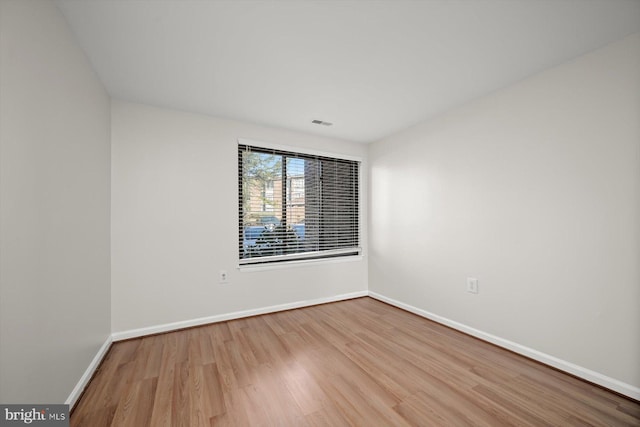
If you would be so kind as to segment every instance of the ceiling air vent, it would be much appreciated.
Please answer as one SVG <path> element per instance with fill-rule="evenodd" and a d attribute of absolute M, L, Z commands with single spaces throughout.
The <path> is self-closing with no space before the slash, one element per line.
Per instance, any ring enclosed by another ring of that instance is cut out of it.
<path fill-rule="evenodd" d="M 315 124 L 326 126 L 331 126 L 334 124 L 329 122 L 315 119 L 317 120 L 312 120 L 312 123 Z"/>

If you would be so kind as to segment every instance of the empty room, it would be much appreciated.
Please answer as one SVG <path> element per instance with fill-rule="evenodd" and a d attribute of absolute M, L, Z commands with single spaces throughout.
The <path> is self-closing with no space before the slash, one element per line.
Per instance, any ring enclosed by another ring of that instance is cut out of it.
<path fill-rule="evenodd" d="M 211 0 L 0 0 L 0 425 L 143 426 L 448 426 L 544 425 L 640 426 L 640 0 L 615 0 L 219 1 Z"/>

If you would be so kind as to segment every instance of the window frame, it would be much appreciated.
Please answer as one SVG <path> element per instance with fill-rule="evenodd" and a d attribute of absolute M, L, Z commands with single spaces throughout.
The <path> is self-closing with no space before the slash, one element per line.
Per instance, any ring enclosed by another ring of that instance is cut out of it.
<path fill-rule="evenodd" d="M 250 139 L 238 138 L 236 153 L 238 164 L 238 190 L 237 195 L 238 199 L 238 226 L 237 245 L 238 269 L 257 270 L 280 268 L 288 266 L 298 266 L 310 263 L 327 262 L 331 263 L 362 260 L 363 256 L 362 242 L 363 238 L 363 158 L 355 156 L 284 145 L 267 143 Z M 249 146 L 268 151 L 272 150 L 291 154 L 321 159 L 333 159 L 354 162 L 358 162 L 357 183 L 357 243 L 355 247 L 350 248 L 312 252 L 302 252 L 289 255 L 266 256 L 251 258 L 242 258 L 242 235 L 244 226 L 242 216 L 242 164 L 240 153 L 240 146 Z"/>

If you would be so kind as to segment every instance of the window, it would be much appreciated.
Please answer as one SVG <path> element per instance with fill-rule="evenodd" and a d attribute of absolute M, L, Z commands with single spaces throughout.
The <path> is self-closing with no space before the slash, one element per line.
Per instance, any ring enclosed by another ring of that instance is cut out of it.
<path fill-rule="evenodd" d="M 241 265 L 273 263 L 291 260 L 312 259 L 356 255 L 360 253 L 359 236 L 359 162 L 355 161 L 240 144 L 238 149 L 239 231 L 239 256 Z"/>

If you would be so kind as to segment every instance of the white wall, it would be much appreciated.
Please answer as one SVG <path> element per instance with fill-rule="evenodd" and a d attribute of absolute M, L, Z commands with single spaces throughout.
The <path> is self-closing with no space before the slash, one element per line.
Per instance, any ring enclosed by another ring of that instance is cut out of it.
<path fill-rule="evenodd" d="M 370 169 L 370 291 L 567 361 L 635 387 L 640 387 L 640 92 L 640 34 L 635 35 L 533 77 L 372 145 L 369 153 Z M 467 277 L 478 277 L 480 292 L 477 296 L 465 292 Z"/>
<path fill-rule="evenodd" d="M 72 36 L 62 16 L 51 1 L 1 1 L 0 9 L 0 403 L 64 403 L 98 350 L 110 334 L 110 311 L 109 212 L 110 194 L 109 98 Z"/>
<path fill-rule="evenodd" d="M 113 101 L 112 106 L 112 326 L 115 333 L 164 324 L 296 302 L 330 297 L 367 290 L 367 260 L 250 272 L 238 272 L 237 235 L 238 214 L 237 183 L 237 142 L 241 138 L 357 156 L 366 157 L 366 146 L 358 144 L 216 118 L 135 104 Z M 224 269 L 229 273 L 230 284 L 218 284 L 218 271 Z M 366 173 L 364 173 L 363 198 L 366 209 Z M 363 211 L 363 226 L 366 231 L 366 215 Z"/>

